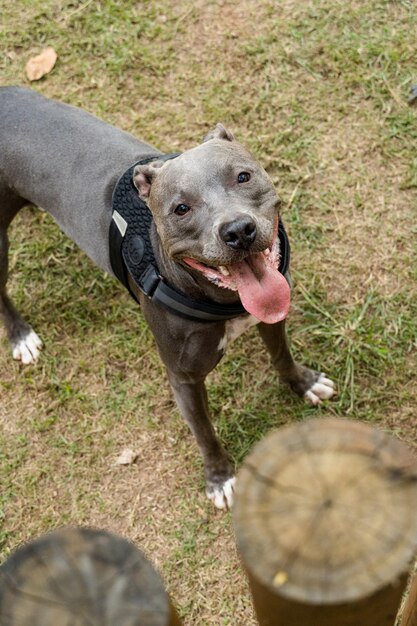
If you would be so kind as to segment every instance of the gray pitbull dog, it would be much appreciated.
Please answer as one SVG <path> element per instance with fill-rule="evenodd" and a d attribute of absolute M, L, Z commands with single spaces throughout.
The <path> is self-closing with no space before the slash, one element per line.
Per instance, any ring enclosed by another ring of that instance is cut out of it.
<path fill-rule="evenodd" d="M 279 239 L 277 235 L 279 201 L 270 178 L 255 160 L 220 123 L 201 144 L 168 161 L 158 160 L 135 167 L 134 182 L 140 197 L 148 203 L 153 216 L 151 239 L 159 271 L 171 286 L 198 300 L 220 303 L 236 303 L 238 297 L 248 313 L 228 321 L 200 322 L 183 319 L 143 296 L 139 297 L 143 313 L 152 331 L 179 409 L 194 435 L 203 457 L 208 498 L 219 508 L 232 505 L 234 469 L 211 424 L 204 380 L 217 364 L 231 341 L 252 324 L 256 324 L 281 380 L 314 405 L 334 395 L 333 383 L 322 374 L 297 364 L 292 358 L 286 338 L 285 321 L 289 306 L 289 286 L 279 271 Z M 6 292 L 8 257 L 7 228 L 21 207 L 31 202 L 50 213 L 62 229 L 104 271 L 113 274 L 109 256 L 108 232 L 112 216 L 112 192 L 118 178 L 133 164 L 149 156 L 158 157 L 161 153 L 149 145 L 77 108 L 50 100 L 31 90 L 17 87 L 0 87 L 0 310 L 15 358 L 26 364 L 36 362 L 42 343 L 38 336 L 16 310 Z"/>

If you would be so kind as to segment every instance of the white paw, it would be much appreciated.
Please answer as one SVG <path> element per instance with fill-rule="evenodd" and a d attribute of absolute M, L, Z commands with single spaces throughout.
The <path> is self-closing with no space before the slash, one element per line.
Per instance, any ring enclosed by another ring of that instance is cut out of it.
<path fill-rule="evenodd" d="M 214 504 L 216 508 L 220 509 L 224 509 L 226 508 L 231 509 L 233 504 L 234 489 L 235 481 L 235 477 L 233 477 L 224 482 L 222 485 L 210 491 L 207 491 L 207 496 Z"/>
<path fill-rule="evenodd" d="M 19 340 L 13 347 L 13 358 L 16 360 L 20 360 L 24 365 L 35 363 L 43 346 L 42 342 L 38 335 L 32 330 L 28 334 Z"/>
<path fill-rule="evenodd" d="M 321 373 L 318 379 L 304 395 L 305 399 L 313 405 L 315 406 L 321 404 L 322 400 L 326 400 L 330 398 L 335 394 L 335 390 L 333 381 L 329 379 L 323 374 Z"/>

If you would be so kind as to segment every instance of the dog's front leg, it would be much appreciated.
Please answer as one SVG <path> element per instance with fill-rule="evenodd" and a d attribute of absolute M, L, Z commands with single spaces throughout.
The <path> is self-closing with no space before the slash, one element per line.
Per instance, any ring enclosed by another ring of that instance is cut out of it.
<path fill-rule="evenodd" d="M 232 503 L 234 479 L 234 469 L 216 434 L 209 416 L 207 394 L 204 382 L 207 375 L 216 367 L 222 355 L 219 345 L 226 329 L 223 322 L 206 324 L 185 320 L 169 313 L 165 309 L 155 306 L 148 299 L 143 299 L 142 307 L 156 342 L 160 356 L 165 366 L 178 408 L 195 438 L 203 458 L 207 495 L 218 508 L 230 507 Z"/>
<path fill-rule="evenodd" d="M 314 405 L 320 404 L 322 400 L 331 398 L 335 394 L 334 383 L 322 373 L 310 369 L 297 363 L 293 358 L 289 348 L 287 336 L 285 328 L 285 321 L 270 325 L 262 323 L 258 325 L 259 332 L 271 356 L 274 367 L 278 372 L 282 381 L 290 386 L 291 389 L 298 395 L 305 398 L 309 402 Z"/>
<path fill-rule="evenodd" d="M 217 508 L 230 508 L 233 500 L 234 470 L 230 461 L 216 434 L 209 417 L 207 395 L 204 380 L 182 380 L 181 377 L 168 370 L 168 376 L 178 407 L 194 436 L 203 458 L 206 484 L 206 492 Z"/>

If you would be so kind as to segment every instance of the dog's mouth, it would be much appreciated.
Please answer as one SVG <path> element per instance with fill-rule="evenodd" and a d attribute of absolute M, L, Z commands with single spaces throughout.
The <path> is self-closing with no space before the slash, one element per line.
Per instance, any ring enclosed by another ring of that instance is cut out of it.
<path fill-rule="evenodd" d="M 261 321 L 272 324 L 284 320 L 288 314 L 290 303 L 290 289 L 285 277 L 278 271 L 280 256 L 279 251 L 278 220 L 275 227 L 272 245 L 261 252 L 250 254 L 242 260 L 236 261 L 226 265 L 213 266 L 189 257 L 183 257 L 182 261 L 192 268 L 202 273 L 206 278 L 220 287 L 229 289 L 238 292 L 243 306 L 248 312 Z"/>

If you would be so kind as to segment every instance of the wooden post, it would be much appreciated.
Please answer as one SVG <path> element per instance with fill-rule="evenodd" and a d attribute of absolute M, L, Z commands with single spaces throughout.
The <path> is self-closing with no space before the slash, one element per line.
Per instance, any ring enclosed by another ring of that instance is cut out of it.
<path fill-rule="evenodd" d="M 401 626 L 417 626 L 417 572 L 411 582 L 409 592 L 406 601 L 405 601 L 402 613 Z"/>
<path fill-rule="evenodd" d="M 41 537 L 17 549 L 0 568 L 0 626 L 181 626 L 181 622 L 166 593 L 161 579 L 145 556 L 129 541 L 104 531 L 82 528 L 64 528 Z"/>
<path fill-rule="evenodd" d="M 234 518 L 235 532 L 239 551 L 249 579 L 259 626 L 393 626 L 417 543 L 417 468 L 410 451 L 400 442 L 379 431 L 359 422 L 331 419 L 319 419 L 291 426 L 272 432 L 255 447 L 238 474 Z M 417 626 L 417 621 L 412 621 L 406 626 Z"/>

